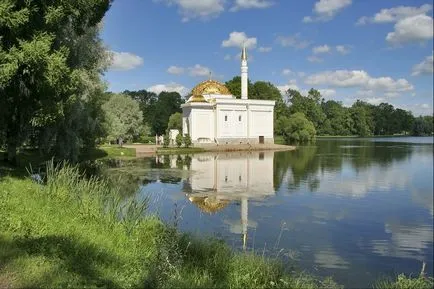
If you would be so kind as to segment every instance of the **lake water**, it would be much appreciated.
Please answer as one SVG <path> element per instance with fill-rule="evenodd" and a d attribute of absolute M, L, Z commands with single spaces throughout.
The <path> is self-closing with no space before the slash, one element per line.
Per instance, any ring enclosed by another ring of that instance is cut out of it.
<path fill-rule="evenodd" d="M 392 276 L 399 273 L 419 274 L 424 260 L 427 264 L 427 273 L 433 276 L 433 137 L 425 138 L 319 139 L 314 146 L 298 147 L 297 151 L 281 152 L 223 153 L 213 154 L 207 153 L 190 156 L 171 156 L 157 157 L 120 165 L 120 171 L 130 173 L 133 186 L 140 182 L 140 188 L 136 198 L 151 198 L 150 211 L 156 212 L 170 224 L 175 224 L 180 230 L 224 239 L 230 246 L 240 250 L 252 250 L 293 262 L 298 268 L 319 276 L 333 276 L 336 281 L 349 287 L 366 287 L 383 275 Z"/>

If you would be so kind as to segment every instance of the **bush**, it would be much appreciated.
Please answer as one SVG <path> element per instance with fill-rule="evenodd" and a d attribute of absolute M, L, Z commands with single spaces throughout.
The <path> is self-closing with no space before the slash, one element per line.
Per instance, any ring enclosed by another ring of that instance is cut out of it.
<path fill-rule="evenodd" d="M 181 134 L 178 134 L 176 137 L 176 144 L 178 148 L 182 146 L 183 140 L 183 138 Z"/>
<path fill-rule="evenodd" d="M 192 145 L 192 141 L 190 136 L 188 134 L 184 136 L 184 145 L 187 149 L 188 148 Z"/>
<path fill-rule="evenodd" d="M 303 113 L 298 112 L 294 114 L 289 117 L 281 117 L 278 121 L 278 127 L 280 128 L 281 132 L 286 144 L 297 143 L 304 143 L 314 141 L 316 136 L 316 131 L 314 126 L 312 122 L 307 119 Z"/>
<path fill-rule="evenodd" d="M 169 134 L 165 134 L 163 138 L 163 147 L 166 148 L 170 145 L 170 139 Z"/>

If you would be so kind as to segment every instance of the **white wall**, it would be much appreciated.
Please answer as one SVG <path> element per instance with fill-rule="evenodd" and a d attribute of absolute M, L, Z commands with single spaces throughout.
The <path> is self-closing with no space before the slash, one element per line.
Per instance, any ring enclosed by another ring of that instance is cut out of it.
<path fill-rule="evenodd" d="M 207 139 L 213 142 L 215 137 L 214 134 L 214 114 L 212 108 L 192 108 L 191 113 L 191 134 L 192 141 L 197 142 L 195 141 Z"/>
<path fill-rule="evenodd" d="M 247 138 L 247 110 L 245 105 L 218 105 L 217 108 L 217 134 L 216 132 L 218 138 Z"/>
<path fill-rule="evenodd" d="M 191 113 L 191 108 L 187 107 L 186 107 L 182 109 L 183 111 L 183 115 L 182 126 L 183 124 L 182 133 L 184 135 L 191 134 L 191 132 L 189 130 L 189 129 L 191 126 L 191 121 L 190 117 Z"/>
<path fill-rule="evenodd" d="M 270 107 L 251 106 L 249 110 L 250 116 L 250 123 L 249 127 L 250 131 L 250 138 L 259 138 L 259 136 L 263 136 L 266 138 L 273 138 L 274 134 L 273 120 L 274 108 Z"/>

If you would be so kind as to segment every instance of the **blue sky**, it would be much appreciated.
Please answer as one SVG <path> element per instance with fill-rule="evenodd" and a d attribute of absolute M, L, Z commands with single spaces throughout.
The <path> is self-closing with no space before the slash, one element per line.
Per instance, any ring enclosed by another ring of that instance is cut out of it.
<path fill-rule="evenodd" d="M 240 46 L 245 42 L 249 55 L 249 77 L 252 81 L 263 80 L 272 82 L 282 90 L 293 88 L 304 92 L 312 87 L 320 90 L 325 98 L 342 101 L 346 105 L 350 105 L 358 98 L 374 104 L 387 101 L 398 107 L 411 110 L 416 114 L 433 114 L 433 8 L 430 1 L 408 0 L 199 0 L 115 0 L 105 18 L 102 36 L 108 50 L 113 51 L 113 62 L 105 76 L 110 91 L 116 91 L 145 89 L 157 92 L 162 90 L 177 91 L 185 95 L 198 83 L 208 78 L 210 71 L 213 79 L 224 81 L 240 74 Z"/>

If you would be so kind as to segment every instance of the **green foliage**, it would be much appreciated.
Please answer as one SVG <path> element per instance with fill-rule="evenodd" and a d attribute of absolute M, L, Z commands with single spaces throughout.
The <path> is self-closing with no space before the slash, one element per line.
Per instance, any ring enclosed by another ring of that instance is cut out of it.
<path fill-rule="evenodd" d="M 170 139 L 169 134 L 165 134 L 163 137 L 163 147 L 165 148 L 169 147 L 170 143 Z"/>
<path fill-rule="evenodd" d="M 153 128 L 153 124 L 155 116 L 155 106 L 158 100 L 157 94 L 145 90 L 131 91 L 126 90 L 122 93 L 128 95 L 136 101 L 138 102 L 143 115 L 143 121 L 144 125 L 148 126 L 150 129 L 149 135 L 155 135 L 155 131 L 152 131 Z"/>
<path fill-rule="evenodd" d="M 177 112 L 173 114 L 169 117 L 168 128 L 169 129 L 178 129 L 181 133 L 182 131 L 182 113 L 178 112 Z"/>
<path fill-rule="evenodd" d="M 236 76 L 232 78 L 234 79 L 228 80 L 230 81 L 225 82 L 225 86 L 228 88 L 232 95 L 234 95 L 237 99 L 241 98 L 241 78 L 240 76 Z M 250 91 L 252 88 L 252 84 L 249 79 L 248 84 L 248 90 Z"/>
<path fill-rule="evenodd" d="M 189 148 L 192 144 L 192 142 L 191 138 L 189 134 L 185 134 L 187 135 L 184 135 L 183 141 L 185 148 Z"/>
<path fill-rule="evenodd" d="M 412 135 L 417 136 L 432 135 L 433 133 L 433 117 L 431 116 L 423 116 L 425 117 L 420 116 L 414 120 L 414 123 L 412 129 Z"/>
<path fill-rule="evenodd" d="M 143 122 L 150 127 L 150 134 L 153 135 L 157 134 L 161 135 L 165 133 L 168 127 L 169 119 L 174 113 L 181 113 L 181 105 L 184 101 L 179 93 L 175 92 L 166 92 L 164 91 L 157 95 L 155 93 L 144 90 L 137 91 L 124 91 L 124 93 L 138 102 L 141 111 L 143 115 Z M 179 126 L 179 124 L 175 121 L 173 125 Z"/>
<path fill-rule="evenodd" d="M 0 3 L 0 124 L 0 129 L 5 136 L 9 162 L 14 162 L 16 155 L 16 149 L 29 139 L 28 133 L 33 130 L 34 138 L 38 140 L 42 152 L 55 154 L 60 157 L 76 160 L 81 147 L 93 144 L 100 132 L 95 123 L 99 121 L 92 103 L 95 96 L 103 90 L 100 75 L 107 64 L 105 50 L 98 36 L 98 25 L 110 5 L 110 0 L 72 1 L 52 1 L 48 3 L 41 1 L 17 1 L 5 0 Z M 90 121 L 81 123 L 86 118 Z"/>
<path fill-rule="evenodd" d="M 279 126 L 282 130 L 281 132 L 285 141 L 285 143 L 289 144 L 296 143 L 304 143 L 314 141 L 316 136 L 316 131 L 314 126 L 312 122 L 307 119 L 303 113 L 298 112 L 293 114 L 288 118 L 284 117 L 279 119 Z"/>
<path fill-rule="evenodd" d="M 405 274 L 400 274 L 395 281 L 385 280 L 378 281 L 374 286 L 375 289 L 430 289 L 434 287 L 434 279 L 432 278 L 419 277 L 415 278 L 410 278 L 404 275 Z"/>
<path fill-rule="evenodd" d="M 291 104 L 290 109 L 290 113 L 295 113 L 300 112 L 304 114 L 314 125 L 315 129 L 319 131 L 324 122 L 326 117 L 320 105 L 321 97 L 320 93 L 316 90 L 312 89 L 309 91 L 307 96 L 302 96 L 299 92 L 295 90 L 289 89 L 287 92 L 288 99 Z"/>
<path fill-rule="evenodd" d="M 176 144 L 179 149 L 182 145 L 183 143 L 183 138 L 181 133 L 179 133 L 176 137 Z"/>
<path fill-rule="evenodd" d="M 112 94 L 107 102 L 102 107 L 104 111 L 106 120 L 104 124 L 107 132 L 107 137 L 109 141 L 114 141 L 119 138 L 123 138 L 127 140 L 131 140 L 141 132 L 142 124 L 142 113 L 140 110 L 138 102 L 123 94 Z"/>

